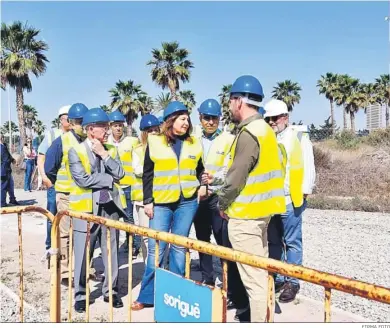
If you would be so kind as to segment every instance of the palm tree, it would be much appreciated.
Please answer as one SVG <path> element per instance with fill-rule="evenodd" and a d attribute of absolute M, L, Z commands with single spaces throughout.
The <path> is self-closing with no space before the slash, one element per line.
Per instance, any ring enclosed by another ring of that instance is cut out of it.
<path fill-rule="evenodd" d="M 34 127 L 33 128 L 35 132 L 40 137 L 44 134 L 46 127 L 41 120 L 37 120 L 35 123 Z"/>
<path fill-rule="evenodd" d="M 134 120 L 136 120 L 138 116 L 138 113 L 142 112 L 143 106 L 140 99 L 147 94 L 141 90 L 141 85 L 135 84 L 133 80 L 125 81 L 119 80 L 116 84 L 115 88 L 109 90 L 112 98 L 110 106 L 112 109 L 116 108 L 125 115 L 128 126 L 128 133 L 131 134 L 131 126 Z"/>
<path fill-rule="evenodd" d="M 176 93 L 179 89 L 180 85 L 180 81 L 184 82 L 189 82 L 190 76 L 190 68 L 193 68 L 193 62 L 187 59 L 189 55 L 189 51 L 184 48 L 179 48 L 179 43 L 175 41 L 173 42 L 162 42 L 162 49 L 152 49 L 152 55 L 153 59 L 147 62 L 147 66 L 152 66 L 151 74 L 152 80 L 164 90 L 168 88 L 170 91 L 172 99 L 179 100 Z"/>
<path fill-rule="evenodd" d="M 364 103 L 362 107 L 366 114 L 366 111 L 368 107 L 369 106 L 376 103 L 378 99 L 378 96 L 376 88 L 374 84 L 373 83 L 363 84 L 363 83 L 359 85 L 362 93 L 363 93 L 364 97 Z"/>
<path fill-rule="evenodd" d="M 156 99 L 155 102 L 155 112 L 163 111 L 168 105 L 172 100 L 171 95 L 169 92 L 165 93 L 162 92 Z"/>
<path fill-rule="evenodd" d="M 56 118 L 55 119 L 51 121 L 51 128 L 59 128 L 60 124 L 60 120 L 58 117 Z"/>
<path fill-rule="evenodd" d="M 154 112 L 155 106 L 154 100 L 145 93 L 145 94 L 139 97 L 139 99 L 141 107 L 140 112 L 141 110 L 141 115 L 143 116 L 150 113 Z"/>
<path fill-rule="evenodd" d="M 278 82 L 276 88 L 275 86 L 272 92 L 272 97 L 276 99 L 281 100 L 285 102 L 288 108 L 288 111 L 291 112 L 292 111 L 295 104 L 298 104 L 301 98 L 299 93 L 302 89 L 301 88 L 297 82 L 293 82 L 290 80 L 286 80 L 282 82 Z"/>
<path fill-rule="evenodd" d="M 359 79 L 352 78 L 350 75 L 345 74 L 338 77 L 338 89 L 335 93 L 334 100 L 338 106 L 343 106 L 343 119 L 344 129 L 347 129 L 347 114 L 350 114 L 351 125 L 351 129 L 354 133 L 355 129 L 355 115 L 358 110 L 364 106 L 365 102 L 365 98 L 363 93 L 361 87 Z"/>
<path fill-rule="evenodd" d="M 319 89 L 319 94 L 324 94 L 327 99 L 329 100 L 330 104 L 331 111 L 330 114 L 330 122 L 333 127 L 332 129 L 332 133 L 334 133 L 335 129 L 334 108 L 334 96 L 338 86 L 337 81 L 338 83 L 338 75 L 333 73 L 328 72 L 324 75 L 321 75 L 321 80 L 320 78 L 317 82 L 317 86 Z"/>
<path fill-rule="evenodd" d="M 41 31 L 25 24 L 24 26 L 19 20 L 9 25 L 2 23 L 1 28 L 1 41 L 2 45 L 1 56 L 1 80 L 4 87 L 7 83 L 16 90 L 16 101 L 21 140 L 22 144 L 26 139 L 26 134 L 23 108 L 24 102 L 23 91 L 32 92 L 32 84 L 30 78 L 31 73 L 38 77 L 45 73 L 46 69 L 46 63 L 49 62 L 44 53 L 48 48 L 47 43 L 36 39 Z"/>
<path fill-rule="evenodd" d="M 182 90 L 184 91 L 179 91 L 178 98 L 178 100 L 182 102 L 188 109 L 190 113 L 195 106 L 196 105 L 195 96 L 194 92 L 193 92 L 190 90 Z"/>
<path fill-rule="evenodd" d="M 26 127 L 29 129 L 29 136 L 32 137 L 32 131 L 34 130 L 34 126 L 37 121 L 38 117 L 38 113 L 34 106 L 28 105 L 25 104 L 23 107 L 24 116 L 24 120 L 25 126 Z"/>
<path fill-rule="evenodd" d="M 9 144 L 11 144 L 11 138 L 18 132 L 19 132 L 18 126 L 12 121 L 11 122 L 11 135 L 9 135 Z M 1 133 L 4 135 L 9 134 L 9 121 L 6 121 L 1 128 Z"/>
<path fill-rule="evenodd" d="M 101 105 L 100 108 L 104 110 L 107 114 L 110 114 L 112 111 L 110 107 L 106 105 Z"/>
<path fill-rule="evenodd" d="M 227 85 L 223 85 L 221 91 L 221 93 L 217 96 L 220 97 L 220 101 L 222 109 L 222 121 L 225 126 L 228 126 L 233 124 L 231 113 L 229 108 L 230 96 L 230 92 L 232 85 L 233 84 L 229 84 Z"/>
<path fill-rule="evenodd" d="M 390 101 L 390 74 L 384 74 L 375 80 L 375 87 L 378 95 L 377 100 L 378 104 L 385 105 L 385 113 L 386 127 L 390 127 L 390 117 L 389 113 Z"/>

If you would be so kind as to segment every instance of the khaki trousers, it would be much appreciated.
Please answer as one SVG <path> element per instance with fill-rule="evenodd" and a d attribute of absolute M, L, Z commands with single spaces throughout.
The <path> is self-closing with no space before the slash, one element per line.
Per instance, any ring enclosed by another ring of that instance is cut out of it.
<path fill-rule="evenodd" d="M 268 250 L 267 229 L 270 218 L 264 218 L 252 220 L 234 219 L 230 218 L 228 222 L 228 229 L 229 239 L 232 245 L 233 249 L 264 257 L 268 257 Z M 251 322 L 265 322 L 267 310 L 268 272 L 261 269 L 237 263 L 238 269 L 249 298 L 251 311 Z"/>
<path fill-rule="evenodd" d="M 60 242 L 61 266 L 60 264 L 61 270 L 61 278 L 68 278 L 68 274 L 69 270 L 68 268 L 69 262 L 69 238 L 70 220 L 70 216 L 63 216 L 59 222 Z M 65 210 L 69 210 L 69 195 L 60 192 L 56 192 L 56 199 L 57 211 Z"/>

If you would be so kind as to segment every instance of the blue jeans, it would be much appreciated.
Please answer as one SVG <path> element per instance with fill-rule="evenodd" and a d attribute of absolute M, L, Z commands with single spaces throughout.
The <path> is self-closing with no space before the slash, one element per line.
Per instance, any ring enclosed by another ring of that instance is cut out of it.
<path fill-rule="evenodd" d="M 53 215 L 57 215 L 56 196 L 56 192 L 53 185 L 51 187 L 47 189 L 47 210 L 53 214 Z M 46 250 L 50 248 L 51 246 L 51 232 L 52 222 L 49 220 L 47 220 L 47 231 L 46 240 L 45 245 L 46 243 Z"/>
<path fill-rule="evenodd" d="M 307 204 L 305 199 L 301 207 L 295 208 L 292 203 L 287 205 L 287 212 L 282 215 L 276 215 L 271 218 L 268 229 L 269 257 L 274 259 L 283 261 L 291 264 L 302 265 L 303 252 L 302 247 L 302 214 L 305 209 Z M 287 277 L 277 274 L 275 281 L 278 283 L 289 282 L 296 285 L 299 285 L 299 281 L 295 278 Z"/>
<path fill-rule="evenodd" d="M 32 175 L 34 168 L 35 161 L 32 159 L 27 159 L 25 160 L 26 164 L 26 167 L 24 183 L 24 191 L 31 191 L 31 181 Z"/>
<path fill-rule="evenodd" d="M 126 210 L 127 218 L 124 218 L 124 222 L 128 223 L 133 224 L 135 223 L 134 219 L 133 210 L 133 203 L 131 199 L 131 187 L 130 187 L 123 188 L 123 190 L 126 198 L 126 202 L 127 206 Z M 133 239 L 133 248 L 139 250 L 141 246 L 141 238 L 139 235 L 135 235 Z M 129 233 L 126 233 L 127 239 L 127 241 L 129 237 Z"/>
<path fill-rule="evenodd" d="M 16 200 L 14 192 L 14 180 L 11 172 L 9 179 L 8 189 L 7 191 L 9 195 L 10 202 L 15 202 Z"/>
<path fill-rule="evenodd" d="M 190 230 L 198 205 L 196 198 L 188 200 L 181 198 L 179 202 L 171 204 L 154 206 L 154 218 L 150 220 L 149 227 L 158 231 L 170 232 L 182 236 L 188 237 Z M 155 250 L 156 240 L 149 238 L 148 245 L 148 257 L 146 266 L 141 285 L 141 289 L 137 301 L 141 303 L 152 305 L 154 304 L 154 288 L 155 266 Z M 174 245 L 170 245 L 169 256 L 169 271 L 183 276 L 185 272 L 185 248 Z M 159 266 L 161 266 L 166 248 L 168 245 L 164 242 L 160 242 L 159 253 Z"/>

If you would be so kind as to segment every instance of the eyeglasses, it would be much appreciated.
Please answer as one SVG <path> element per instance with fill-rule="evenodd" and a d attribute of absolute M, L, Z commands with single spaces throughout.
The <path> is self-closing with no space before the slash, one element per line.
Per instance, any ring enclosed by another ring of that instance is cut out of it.
<path fill-rule="evenodd" d="M 202 120 L 209 121 L 211 120 L 214 121 L 218 120 L 219 117 L 217 116 L 206 115 L 202 115 Z"/>

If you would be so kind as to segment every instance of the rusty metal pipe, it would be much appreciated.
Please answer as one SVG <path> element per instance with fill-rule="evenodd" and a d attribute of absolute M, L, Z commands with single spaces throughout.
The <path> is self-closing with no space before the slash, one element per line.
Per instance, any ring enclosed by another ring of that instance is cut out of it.
<path fill-rule="evenodd" d="M 189 279 L 190 277 L 190 264 L 191 262 L 190 257 L 190 253 L 189 249 L 186 249 L 185 262 L 185 278 Z"/>
<path fill-rule="evenodd" d="M 131 308 L 132 302 L 132 268 L 133 270 L 132 261 L 132 253 L 129 249 L 128 256 L 128 321 L 131 322 L 132 318 L 131 319 L 132 311 L 132 306 Z M 129 236 L 129 245 L 132 245 L 133 243 L 133 236 L 131 233 Z"/>
<path fill-rule="evenodd" d="M 90 222 L 87 222 L 87 226 L 86 245 L 86 320 L 87 324 L 89 322 L 90 298 L 90 288 L 89 283 L 90 277 L 90 273 L 89 271 L 91 263 L 90 254 Z"/>
<path fill-rule="evenodd" d="M 29 205 L 30 206 L 16 206 L 10 207 L 0 208 L 0 214 L 9 214 L 22 213 L 33 212 L 37 212 L 44 215 L 45 216 L 50 220 L 53 222 L 54 220 L 54 215 L 50 212 L 42 207 Z"/>
<path fill-rule="evenodd" d="M 68 271 L 69 269 L 68 276 L 68 322 L 72 322 L 72 281 L 73 261 L 73 256 L 72 258 L 73 252 L 73 219 L 74 218 L 70 217 L 69 236 L 69 243 L 68 260 L 69 258 L 68 267 Z"/>
<path fill-rule="evenodd" d="M 53 220 L 51 231 L 51 238 L 50 261 L 50 266 L 51 278 L 50 282 L 51 286 L 50 299 L 50 322 L 61 322 L 61 298 L 60 279 L 61 279 L 59 255 L 60 238 L 59 223 L 62 216 L 56 216 Z"/>
<path fill-rule="evenodd" d="M 20 313 L 20 322 L 24 322 L 24 284 L 23 273 L 24 275 L 23 266 L 23 254 L 22 233 L 22 228 L 21 213 L 17 213 L 18 219 L 18 238 L 19 258 L 19 267 L 20 287 L 20 309 L 19 307 Z"/>
<path fill-rule="evenodd" d="M 155 268 L 156 270 L 159 266 L 159 240 L 156 240 L 155 251 Z"/>
<path fill-rule="evenodd" d="M 266 322 L 274 322 L 275 302 L 274 283 L 274 279 L 273 275 L 269 273 L 268 276 L 268 284 L 267 303 L 267 307 Z"/>
<path fill-rule="evenodd" d="M 230 261 L 237 262 L 259 268 L 270 272 L 292 277 L 329 288 L 334 289 L 354 295 L 384 303 L 390 304 L 390 289 L 384 287 L 346 278 L 338 275 L 331 274 L 301 266 L 289 264 L 268 258 L 257 256 L 220 246 L 219 246 L 189 238 L 126 223 L 88 214 L 69 211 L 62 211 L 57 214 L 58 218 L 66 214 L 80 219 L 85 220 L 132 233 L 163 241 L 187 248 L 193 249 L 199 252 L 219 257 Z M 158 246 L 156 242 L 156 252 Z M 156 253 L 156 261 L 158 256 Z"/>
<path fill-rule="evenodd" d="M 222 283 L 223 281 L 222 290 L 222 322 L 225 323 L 227 322 L 227 298 L 228 282 L 228 278 L 227 274 L 228 270 L 228 264 L 226 260 L 223 260 L 222 265 Z"/>
<path fill-rule="evenodd" d="M 327 322 L 331 322 L 331 289 L 327 288 L 325 288 L 325 316 L 324 321 Z"/>
<path fill-rule="evenodd" d="M 111 229 L 107 227 L 106 229 L 107 233 L 107 238 L 106 240 L 107 246 L 108 274 L 109 295 L 109 318 L 110 322 L 113 322 L 113 303 L 112 284 L 112 265 L 111 256 L 112 252 L 111 247 Z"/>

